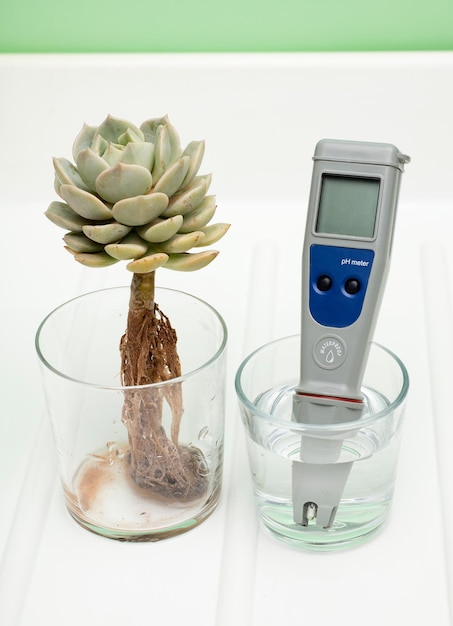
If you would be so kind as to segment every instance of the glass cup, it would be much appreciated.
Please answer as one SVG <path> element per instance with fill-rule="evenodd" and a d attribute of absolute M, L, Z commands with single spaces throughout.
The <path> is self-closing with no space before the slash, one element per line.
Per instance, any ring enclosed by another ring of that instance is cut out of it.
<path fill-rule="evenodd" d="M 404 409 L 409 386 L 408 374 L 402 362 L 391 352 L 378 344 L 372 343 L 362 386 L 365 408 L 359 420 L 339 423 L 333 425 L 300 423 L 292 420 L 293 394 L 298 381 L 300 362 L 300 334 L 276 340 L 261 347 L 246 358 L 238 369 L 235 382 L 242 420 L 245 427 L 248 454 L 257 511 L 260 524 L 268 533 L 293 547 L 317 551 L 337 550 L 361 543 L 374 535 L 388 518 L 393 496 Z M 296 506 L 300 482 L 292 483 L 305 476 L 309 491 L 317 490 L 315 483 L 323 474 L 335 482 L 344 477 L 340 500 L 331 526 L 319 525 L 313 517 L 314 510 L 309 503 L 302 520 Z"/>
<path fill-rule="evenodd" d="M 120 380 L 121 361 L 119 344 L 126 327 L 130 291 L 127 286 L 93 292 L 74 299 L 57 308 L 44 319 L 36 333 L 36 348 L 40 361 L 47 406 L 57 450 L 60 475 L 68 511 L 83 527 L 109 538 L 131 541 L 155 541 L 190 530 L 208 517 L 218 504 L 222 478 L 224 427 L 225 373 L 227 330 L 222 317 L 208 304 L 186 293 L 156 288 L 155 300 L 176 331 L 178 338 L 177 348 L 181 364 L 181 376 L 161 383 L 131 387 L 122 386 Z M 139 419 L 151 427 L 150 434 L 138 438 L 128 412 L 132 405 L 139 408 Z M 183 411 L 181 420 L 171 407 L 174 397 L 182 401 Z M 133 478 L 131 467 L 138 467 L 147 480 Z"/>

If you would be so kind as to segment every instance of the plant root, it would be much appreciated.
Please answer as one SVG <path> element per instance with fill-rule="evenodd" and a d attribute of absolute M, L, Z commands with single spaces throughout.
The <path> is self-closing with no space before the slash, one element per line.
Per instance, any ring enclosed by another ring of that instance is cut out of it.
<path fill-rule="evenodd" d="M 150 489 L 165 498 L 180 501 L 190 501 L 203 495 L 207 488 L 207 466 L 203 454 L 195 447 L 179 446 L 178 441 L 181 420 L 183 415 L 182 383 L 176 379 L 175 384 L 155 385 L 181 376 L 181 369 L 176 347 L 177 336 L 168 319 L 153 301 L 151 307 L 139 302 L 139 306 L 132 306 L 134 299 L 134 290 L 132 290 L 127 329 L 121 340 L 120 349 L 122 360 L 121 380 L 125 387 L 143 386 L 138 389 L 125 389 L 122 420 L 128 431 L 130 450 L 130 469 L 131 477 L 139 487 Z M 170 407 L 172 416 L 171 440 L 167 436 L 162 420 L 164 400 Z"/>

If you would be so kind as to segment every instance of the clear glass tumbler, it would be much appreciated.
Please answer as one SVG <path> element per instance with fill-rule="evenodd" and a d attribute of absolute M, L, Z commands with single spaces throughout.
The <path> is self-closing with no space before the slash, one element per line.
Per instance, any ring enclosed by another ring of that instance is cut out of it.
<path fill-rule="evenodd" d="M 261 347 L 244 360 L 237 372 L 235 384 L 245 431 L 256 506 L 261 526 L 273 536 L 294 547 L 321 551 L 336 550 L 360 543 L 374 535 L 388 518 L 394 490 L 404 408 L 409 386 L 408 374 L 402 362 L 392 352 L 377 344 L 372 344 L 362 388 L 366 408 L 357 422 L 345 422 L 332 425 L 300 423 L 292 420 L 293 393 L 298 381 L 300 361 L 300 336 L 296 335 L 277 340 Z M 327 451 L 327 472 L 342 473 L 345 468 L 350 469 L 332 527 L 319 526 L 311 520 L 305 525 L 294 519 L 293 474 L 304 464 L 303 441 L 310 449 Z M 338 451 L 329 458 L 331 449 Z"/>
<path fill-rule="evenodd" d="M 68 511 L 84 527 L 105 537 L 130 541 L 155 541 L 190 530 L 212 513 L 219 499 L 222 477 L 224 430 L 225 374 L 227 331 L 222 317 L 204 301 L 183 292 L 157 288 L 155 298 L 161 310 L 169 319 L 178 336 L 178 352 L 181 364 L 182 376 L 161 383 L 131 387 L 122 386 L 120 382 L 121 362 L 119 344 L 126 327 L 130 291 L 127 286 L 93 292 L 71 300 L 53 311 L 42 322 L 36 334 L 36 348 L 40 361 L 47 406 L 57 450 L 60 475 Z M 132 457 L 137 441 L 125 414 L 127 403 L 140 407 L 140 420 L 152 420 L 152 428 L 145 445 L 149 454 L 143 458 L 154 484 L 166 483 L 168 491 L 137 483 L 130 470 Z M 182 400 L 183 412 L 178 425 L 170 406 L 175 395 Z"/>

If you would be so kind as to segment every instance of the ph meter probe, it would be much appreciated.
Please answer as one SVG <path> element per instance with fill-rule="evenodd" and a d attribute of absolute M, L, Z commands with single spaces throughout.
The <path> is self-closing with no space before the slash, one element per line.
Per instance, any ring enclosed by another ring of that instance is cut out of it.
<path fill-rule="evenodd" d="M 300 459 L 292 464 L 292 491 L 295 523 L 305 526 L 312 524 L 326 529 L 332 526 L 353 462 L 339 462 L 343 440 L 328 435 L 328 425 L 360 420 L 365 405 L 361 389 L 362 381 L 389 268 L 401 175 L 410 159 L 391 144 L 323 139 L 316 146 L 303 249 L 300 380 L 293 397 L 293 420 L 304 424 L 323 426 L 310 436 L 310 426 L 302 437 Z"/>

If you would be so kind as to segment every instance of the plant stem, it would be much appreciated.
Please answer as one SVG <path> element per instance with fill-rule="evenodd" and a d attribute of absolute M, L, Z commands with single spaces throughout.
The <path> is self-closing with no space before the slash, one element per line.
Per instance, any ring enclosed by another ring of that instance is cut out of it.
<path fill-rule="evenodd" d="M 135 310 L 143 308 L 147 310 L 154 311 L 155 279 L 155 271 L 152 272 L 141 274 L 134 273 L 131 284 L 129 308 L 131 310 Z"/>

